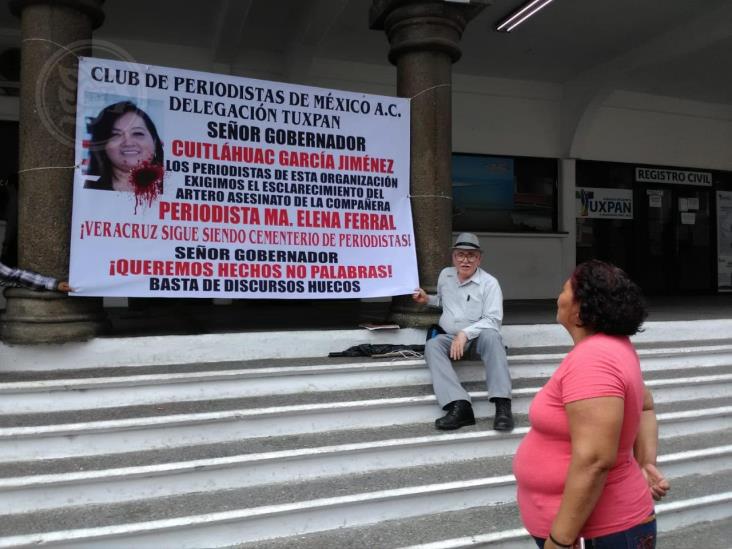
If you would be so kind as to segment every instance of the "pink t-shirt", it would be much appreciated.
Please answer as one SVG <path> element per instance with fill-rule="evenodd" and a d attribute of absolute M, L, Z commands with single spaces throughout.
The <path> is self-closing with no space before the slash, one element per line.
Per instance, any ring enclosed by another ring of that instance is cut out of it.
<path fill-rule="evenodd" d="M 517 482 L 517 496 L 522 519 L 527 530 L 534 536 L 546 538 L 560 506 L 571 455 L 571 441 L 568 421 L 564 405 L 579 400 L 609 396 L 624 398 L 624 415 L 616 463 L 609 472 L 600 498 L 580 533 L 583 537 L 592 538 L 625 530 L 638 524 L 653 511 L 653 502 L 649 488 L 633 455 L 633 446 L 639 427 L 643 403 L 643 383 L 638 356 L 628 338 L 596 334 L 581 340 L 565 358 L 547 383 L 536 395 L 529 409 L 530 430 L 520 445 L 514 458 L 513 467 Z"/>

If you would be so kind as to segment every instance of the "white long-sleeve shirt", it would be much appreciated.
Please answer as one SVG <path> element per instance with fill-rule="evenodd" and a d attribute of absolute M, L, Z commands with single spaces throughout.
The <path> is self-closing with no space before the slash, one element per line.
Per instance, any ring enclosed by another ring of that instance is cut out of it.
<path fill-rule="evenodd" d="M 469 340 L 476 338 L 483 329 L 493 329 L 500 331 L 503 314 L 503 302 L 502 293 L 498 280 L 480 268 L 475 272 L 471 278 L 461 283 L 455 267 L 449 267 L 442 270 L 439 276 L 437 286 L 437 295 L 428 295 L 428 304 L 435 307 L 442 307 L 443 311 L 439 321 L 440 326 L 449 334 L 454 335 L 461 330 L 465 332 Z"/>

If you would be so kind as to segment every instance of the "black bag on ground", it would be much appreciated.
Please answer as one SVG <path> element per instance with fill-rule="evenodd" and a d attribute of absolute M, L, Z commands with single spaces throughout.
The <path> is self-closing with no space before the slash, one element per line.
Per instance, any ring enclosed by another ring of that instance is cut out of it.
<path fill-rule="evenodd" d="M 410 351 L 424 353 L 424 345 L 383 344 L 362 344 L 350 347 L 343 351 L 339 352 L 330 352 L 327 357 L 367 357 L 401 351 Z"/>

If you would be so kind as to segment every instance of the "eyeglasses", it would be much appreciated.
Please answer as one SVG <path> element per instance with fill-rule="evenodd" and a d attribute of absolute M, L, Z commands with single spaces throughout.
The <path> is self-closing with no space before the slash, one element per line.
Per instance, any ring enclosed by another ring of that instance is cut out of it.
<path fill-rule="evenodd" d="M 476 252 L 454 252 L 454 256 L 457 260 L 462 261 L 468 261 L 472 262 L 477 260 L 480 258 L 480 254 Z"/>

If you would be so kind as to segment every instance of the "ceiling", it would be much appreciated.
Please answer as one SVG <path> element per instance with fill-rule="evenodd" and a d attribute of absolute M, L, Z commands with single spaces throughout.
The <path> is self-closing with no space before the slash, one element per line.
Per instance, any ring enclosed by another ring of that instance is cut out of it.
<path fill-rule="evenodd" d="M 455 73 L 566 84 L 589 82 L 595 85 L 714 103 L 732 104 L 732 0 L 557 0 L 510 34 L 494 32 L 495 23 L 525 0 L 494 0 L 468 27 L 461 43 L 463 58 L 454 66 Z M 109 41 L 137 41 L 199 48 L 214 62 L 241 66 L 242 60 L 257 57 L 281 64 L 281 73 L 297 81 L 298 73 L 291 68 L 308 64 L 307 59 L 324 58 L 387 66 L 388 43 L 383 32 L 368 29 L 370 0 L 107 0 L 102 7 L 107 17 L 94 36 Z M 19 46 L 19 23 L 6 8 L 0 11 L 0 47 Z"/>

